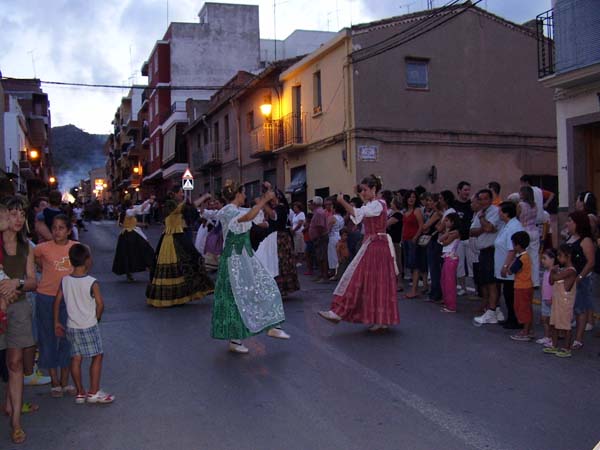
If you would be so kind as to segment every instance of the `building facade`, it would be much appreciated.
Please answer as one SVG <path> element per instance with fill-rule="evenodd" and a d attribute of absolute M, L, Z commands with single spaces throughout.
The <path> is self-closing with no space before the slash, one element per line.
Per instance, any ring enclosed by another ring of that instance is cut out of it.
<path fill-rule="evenodd" d="M 600 199 L 600 9 L 594 0 L 554 0 L 553 9 L 538 16 L 539 66 L 540 81 L 543 86 L 553 89 L 556 108 L 556 118 L 559 177 L 559 205 L 562 211 L 573 210 L 576 197 L 580 192 L 591 191 Z"/>
<path fill-rule="evenodd" d="M 0 167 L 7 177 L 13 181 L 18 191 L 32 196 L 52 184 L 53 176 L 51 146 L 51 119 L 48 96 L 42 91 L 40 79 L 9 79 L 5 78 L 1 82 L 4 91 L 3 100 L 3 158 L 0 162 Z"/>

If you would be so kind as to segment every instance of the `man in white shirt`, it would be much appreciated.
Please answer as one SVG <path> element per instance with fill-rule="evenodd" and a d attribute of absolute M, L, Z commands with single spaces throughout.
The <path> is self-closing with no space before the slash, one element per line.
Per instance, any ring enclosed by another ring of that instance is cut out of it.
<path fill-rule="evenodd" d="M 477 197 L 478 202 L 481 209 L 476 215 L 477 221 L 470 230 L 470 236 L 476 237 L 476 245 L 479 250 L 479 280 L 483 297 L 488 306 L 488 311 L 481 316 L 474 318 L 474 325 L 480 325 L 484 323 L 497 323 L 498 319 L 496 316 L 496 307 L 498 300 L 498 295 L 495 275 L 494 244 L 498 231 L 502 224 L 500 219 L 498 207 L 492 205 L 493 193 L 488 189 L 484 189 L 478 192 Z M 492 314 L 494 317 L 490 318 Z"/>

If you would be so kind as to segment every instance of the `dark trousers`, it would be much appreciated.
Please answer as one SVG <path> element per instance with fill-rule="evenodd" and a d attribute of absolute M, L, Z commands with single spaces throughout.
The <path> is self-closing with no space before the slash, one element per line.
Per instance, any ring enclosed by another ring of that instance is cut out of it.
<path fill-rule="evenodd" d="M 512 325 L 514 324 L 518 324 L 514 308 L 514 280 L 499 280 L 499 285 L 501 289 L 505 302 L 507 310 L 507 323 Z"/>
<path fill-rule="evenodd" d="M 442 245 L 438 243 L 436 239 L 432 239 L 427 248 L 427 258 L 431 280 L 431 287 L 429 297 L 432 300 L 437 301 L 442 299 L 441 277 L 442 265 Z"/>

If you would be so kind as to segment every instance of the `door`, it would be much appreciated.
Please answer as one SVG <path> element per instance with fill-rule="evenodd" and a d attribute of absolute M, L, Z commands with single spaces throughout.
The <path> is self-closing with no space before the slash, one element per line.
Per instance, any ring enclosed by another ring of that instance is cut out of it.
<path fill-rule="evenodd" d="M 597 199 L 600 198 L 600 123 L 597 122 L 592 124 L 584 126 L 584 139 L 586 150 L 588 163 L 588 190 L 594 193 Z"/>
<path fill-rule="evenodd" d="M 294 86 L 292 89 L 292 114 L 291 121 L 292 119 L 291 128 L 291 143 L 302 143 L 303 133 L 301 116 L 302 118 L 301 95 L 301 86 Z"/>

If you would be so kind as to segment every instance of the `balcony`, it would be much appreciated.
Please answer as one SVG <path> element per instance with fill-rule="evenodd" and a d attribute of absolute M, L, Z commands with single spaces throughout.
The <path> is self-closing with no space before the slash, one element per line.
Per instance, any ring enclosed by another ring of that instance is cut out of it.
<path fill-rule="evenodd" d="M 251 131 L 250 135 L 251 139 L 251 157 L 255 158 L 259 158 L 272 155 L 275 152 L 282 152 L 290 150 L 299 150 L 304 148 L 306 144 L 306 113 L 290 113 L 279 119 L 264 123 L 262 127 L 259 127 Z"/>
<path fill-rule="evenodd" d="M 536 17 L 538 66 L 538 78 L 543 78 L 555 73 L 555 62 L 556 58 L 555 54 L 554 37 L 554 18 L 553 9 L 540 14 Z"/>
<path fill-rule="evenodd" d="M 207 169 L 217 167 L 222 164 L 221 154 L 220 143 L 216 142 L 211 142 L 205 146 L 202 150 L 202 160 L 200 165 L 202 169 Z"/>
<path fill-rule="evenodd" d="M 19 162 L 19 171 L 22 176 L 27 179 L 35 178 L 36 174 L 36 173 L 35 169 L 30 161 L 26 159 L 21 159 Z"/>

